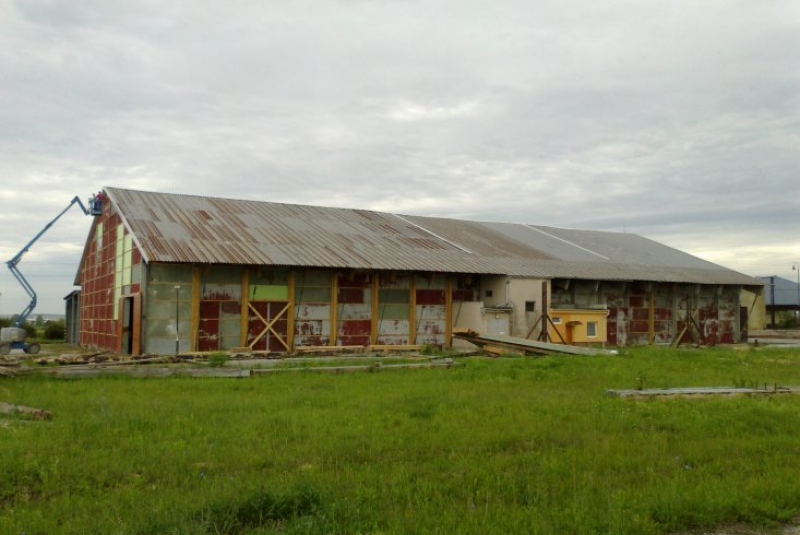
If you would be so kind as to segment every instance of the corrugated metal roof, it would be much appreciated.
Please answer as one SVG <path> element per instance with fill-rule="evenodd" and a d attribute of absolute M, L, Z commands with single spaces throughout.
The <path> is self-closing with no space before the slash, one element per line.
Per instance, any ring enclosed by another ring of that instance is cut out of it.
<path fill-rule="evenodd" d="M 490 274 L 503 274 L 520 277 L 569 278 L 758 285 L 760 281 L 633 234 L 575 230 L 507 223 L 488 223 L 439 218 L 400 215 L 362 210 L 308 206 L 107 188 L 106 192 L 135 238 L 147 262 L 163 262 L 295 266 Z"/>
<path fill-rule="evenodd" d="M 764 294 L 766 305 L 773 305 L 773 292 L 774 294 L 774 304 L 778 306 L 790 307 L 800 305 L 800 280 L 794 281 L 781 277 L 775 276 L 770 277 L 766 276 L 761 276 L 757 278 L 762 281 L 766 286 Z M 774 281 L 774 293 L 771 287 Z"/>

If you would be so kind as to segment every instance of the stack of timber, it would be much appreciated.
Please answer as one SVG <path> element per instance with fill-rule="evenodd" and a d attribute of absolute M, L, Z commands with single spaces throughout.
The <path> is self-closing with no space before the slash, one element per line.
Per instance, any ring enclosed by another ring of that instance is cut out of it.
<path fill-rule="evenodd" d="M 454 332 L 452 337 L 467 341 L 479 347 L 487 353 L 496 354 L 543 355 L 578 355 L 585 356 L 608 355 L 616 355 L 617 351 L 542 342 L 502 335 L 492 335 L 480 334 L 473 331 Z"/>

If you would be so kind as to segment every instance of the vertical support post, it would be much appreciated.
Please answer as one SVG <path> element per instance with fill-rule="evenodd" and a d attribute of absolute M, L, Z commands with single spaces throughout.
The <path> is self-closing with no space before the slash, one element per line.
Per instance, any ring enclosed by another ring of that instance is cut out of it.
<path fill-rule="evenodd" d="M 242 271 L 241 289 L 240 318 L 240 335 L 239 346 L 244 347 L 248 345 L 249 323 L 249 282 L 250 268 L 246 266 Z"/>
<path fill-rule="evenodd" d="M 549 327 L 550 323 L 549 314 L 549 307 L 547 287 L 547 281 L 542 281 L 542 319 L 543 317 L 542 326 L 542 330 L 540 336 L 541 341 L 548 343 L 549 341 Z"/>
<path fill-rule="evenodd" d="M 376 345 L 377 343 L 380 325 L 378 307 L 379 309 L 379 282 L 380 274 L 376 270 L 372 279 L 372 292 L 371 315 L 371 322 L 370 345 Z"/>
<path fill-rule="evenodd" d="M 179 284 L 174 285 L 175 293 L 175 306 L 176 304 L 175 313 L 176 320 L 175 347 L 175 356 L 179 355 L 180 349 L 179 347 L 180 343 L 180 308 L 179 304 L 180 292 L 181 285 Z"/>
<path fill-rule="evenodd" d="M 190 350 L 197 351 L 199 344 L 199 332 L 200 310 L 201 278 L 201 272 L 199 266 L 194 266 L 192 274 L 191 298 L 191 327 Z"/>
<path fill-rule="evenodd" d="M 449 349 L 452 347 L 452 335 L 453 331 L 452 318 L 452 275 L 447 274 L 446 277 L 445 302 L 445 335 L 444 348 Z"/>
<path fill-rule="evenodd" d="M 290 270 L 287 275 L 287 294 L 289 305 L 289 309 L 287 312 L 287 338 L 286 342 L 291 352 L 294 348 L 296 308 L 295 297 L 295 284 L 296 278 L 294 270 Z"/>
<path fill-rule="evenodd" d="M 131 355 L 141 355 L 141 330 L 142 304 L 141 293 L 135 293 L 133 297 L 132 328 L 132 342 Z"/>
<path fill-rule="evenodd" d="M 408 340 L 410 345 L 414 345 L 416 342 L 418 328 L 417 327 L 416 299 L 417 277 L 417 273 L 414 272 L 410 274 L 409 289 L 409 333 Z"/>
<path fill-rule="evenodd" d="M 338 335 L 338 279 L 338 275 L 335 271 L 331 276 L 331 309 L 330 320 L 331 324 L 330 345 L 337 345 Z"/>
<path fill-rule="evenodd" d="M 654 345 L 655 341 L 655 300 L 656 296 L 655 283 L 653 283 L 650 288 L 649 296 L 648 297 L 649 301 L 648 314 L 648 341 L 649 345 Z"/>
<path fill-rule="evenodd" d="M 770 276 L 770 292 L 771 314 L 771 328 L 776 328 L 775 315 L 775 276 Z"/>

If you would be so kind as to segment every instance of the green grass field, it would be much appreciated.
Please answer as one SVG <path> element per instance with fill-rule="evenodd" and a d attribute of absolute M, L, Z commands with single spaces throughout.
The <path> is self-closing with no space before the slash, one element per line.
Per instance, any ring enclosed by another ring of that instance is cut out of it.
<path fill-rule="evenodd" d="M 790 395 L 689 399 L 628 400 L 607 396 L 606 389 L 712 386 L 800 385 L 800 353 L 792 350 L 711 348 L 703 350 L 642 348 L 613 357 L 469 358 L 458 368 L 333 375 L 301 372 L 246 379 L 150 379 L 114 378 L 66 380 L 33 375 L 0 380 L 0 401 L 46 409 L 54 415 L 48 422 L 0 415 L 0 534 L 234 534 L 299 533 L 316 534 L 582 534 L 586 533 L 649 534 L 697 530 L 734 522 L 772 528 L 800 514 L 800 396 Z"/>

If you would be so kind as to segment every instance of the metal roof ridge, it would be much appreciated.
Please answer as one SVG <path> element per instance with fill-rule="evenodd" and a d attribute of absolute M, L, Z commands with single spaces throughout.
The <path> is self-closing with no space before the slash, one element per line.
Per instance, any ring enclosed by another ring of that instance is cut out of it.
<path fill-rule="evenodd" d="M 119 209 L 119 200 L 115 198 L 116 196 L 113 192 L 116 188 L 121 190 L 123 188 L 103 187 L 102 191 L 117 208 L 116 211 L 123 225 L 127 230 L 133 242 L 139 250 L 145 264 L 150 263 L 150 259 L 146 249 L 143 246 L 138 235 L 134 230 L 124 212 Z"/>
<path fill-rule="evenodd" d="M 460 250 L 469 254 L 474 254 L 474 252 L 452 241 L 447 239 L 420 225 L 413 222 L 398 214 L 390 214 L 400 219 L 406 223 L 411 225 L 429 234 L 440 240 L 445 242 L 459 249 Z"/>
<path fill-rule="evenodd" d="M 531 225 L 527 224 L 523 224 L 523 226 L 530 229 L 545 235 L 549 237 L 560 241 L 574 247 L 584 251 L 595 255 L 605 260 L 610 261 L 608 257 L 584 247 L 581 246 L 570 241 L 559 237 L 546 232 Z"/>

